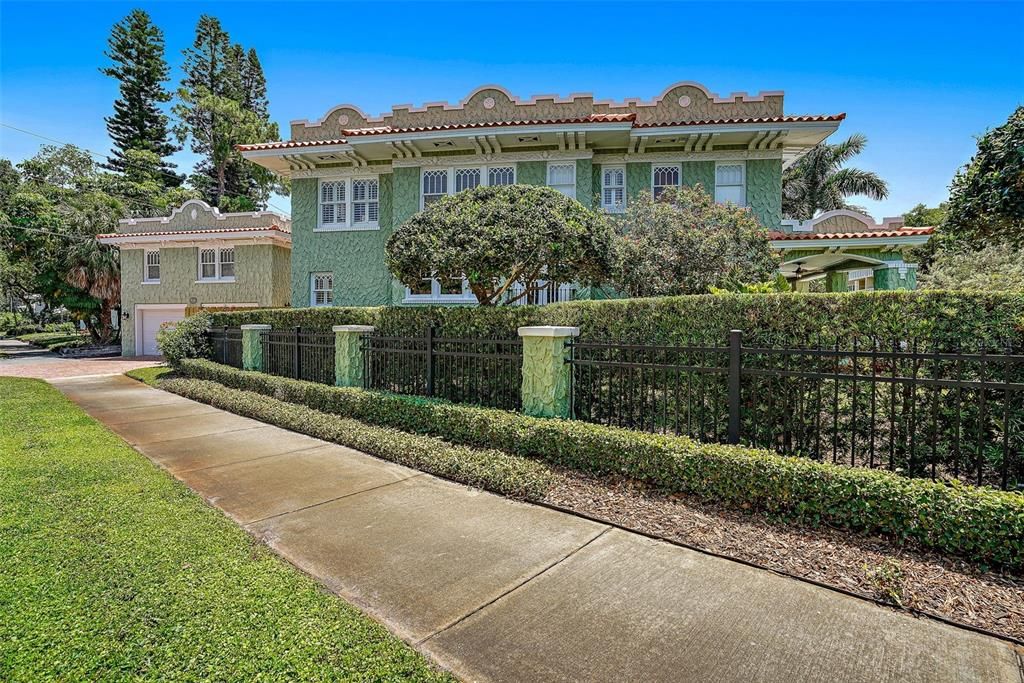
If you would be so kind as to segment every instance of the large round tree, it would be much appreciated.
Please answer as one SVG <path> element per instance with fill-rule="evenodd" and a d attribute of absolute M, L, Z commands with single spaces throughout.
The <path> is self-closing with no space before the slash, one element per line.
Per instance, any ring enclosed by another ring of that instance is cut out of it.
<path fill-rule="evenodd" d="M 405 285 L 414 289 L 426 278 L 449 280 L 466 279 L 480 305 L 511 303 L 538 289 L 538 281 L 595 285 L 607 278 L 611 265 L 612 231 L 603 217 L 551 188 L 522 185 L 494 187 L 480 187 L 464 191 L 431 204 L 397 229 L 387 243 L 386 262 L 391 273 Z M 517 282 L 525 287 L 513 297 L 507 294 Z"/>

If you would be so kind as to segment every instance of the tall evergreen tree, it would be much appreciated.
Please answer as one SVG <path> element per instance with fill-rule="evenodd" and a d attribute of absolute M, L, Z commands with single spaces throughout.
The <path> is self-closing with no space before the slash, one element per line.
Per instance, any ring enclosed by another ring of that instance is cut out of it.
<path fill-rule="evenodd" d="M 135 9 L 129 15 L 113 26 L 108 41 L 108 50 L 105 54 L 114 64 L 100 69 L 102 73 L 118 80 L 120 95 L 114 103 L 114 115 L 105 119 L 108 132 L 114 142 L 113 153 L 106 167 L 112 170 L 124 172 L 130 169 L 137 173 L 141 171 L 127 158 L 131 150 L 153 153 L 156 162 L 151 168 L 141 169 L 162 187 L 178 187 L 184 178 L 174 173 L 175 165 L 165 159 L 177 150 L 170 138 L 168 118 L 158 105 L 171 101 L 171 95 L 163 86 L 169 79 L 169 69 L 166 59 L 163 33 L 143 10 Z"/>

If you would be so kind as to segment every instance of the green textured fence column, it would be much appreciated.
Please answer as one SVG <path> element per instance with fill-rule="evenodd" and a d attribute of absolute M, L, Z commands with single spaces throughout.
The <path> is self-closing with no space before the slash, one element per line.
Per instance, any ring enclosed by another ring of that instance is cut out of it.
<path fill-rule="evenodd" d="M 375 330 L 374 326 L 358 325 L 338 325 L 332 327 L 335 337 L 335 385 L 341 387 L 363 387 L 363 370 L 364 366 L 361 348 L 360 337 Z"/>
<path fill-rule="evenodd" d="M 568 342 L 579 334 L 579 327 L 540 326 L 536 327 L 520 327 L 517 332 L 523 341 L 522 395 L 523 413 L 540 417 L 570 417 L 570 385 L 571 367 L 566 361 L 569 356 Z"/>
<path fill-rule="evenodd" d="M 261 339 L 261 332 L 271 330 L 271 325 L 265 324 L 247 324 L 241 325 L 242 337 L 242 366 L 244 370 L 248 370 L 263 371 L 263 357 Z"/>

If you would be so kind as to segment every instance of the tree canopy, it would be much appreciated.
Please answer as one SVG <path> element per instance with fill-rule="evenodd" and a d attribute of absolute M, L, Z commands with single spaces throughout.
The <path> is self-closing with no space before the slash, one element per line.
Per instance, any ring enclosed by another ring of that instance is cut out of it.
<path fill-rule="evenodd" d="M 409 288 L 418 288 L 426 277 L 459 282 L 464 276 L 480 305 L 508 304 L 537 290 L 539 280 L 562 283 L 577 282 L 586 286 L 598 284 L 606 279 L 610 271 L 612 233 L 605 219 L 551 188 L 523 185 L 479 187 L 449 196 L 429 205 L 400 226 L 386 244 L 386 264 L 393 275 Z M 523 285 L 524 290 L 513 298 L 508 295 L 515 284 Z"/>
<path fill-rule="evenodd" d="M 718 204 L 700 187 L 664 191 L 656 201 L 645 194 L 629 201 L 626 212 L 616 220 L 617 235 L 612 284 L 624 294 L 634 297 L 708 293 L 714 289 L 741 290 L 744 284 L 762 283 L 774 279 L 778 266 L 778 259 L 771 247 L 766 230 L 747 209 L 730 204 Z"/>
<path fill-rule="evenodd" d="M 855 134 L 846 140 L 835 144 L 820 143 L 810 150 L 783 173 L 783 194 L 782 203 L 783 213 L 786 218 L 804 220 L 812 218 L 819 213 L 841 209 L 850 209 L 863 212 L 862 208 L 847 202 L 848 197 L 860 195 L 878 200 L 888 197 L 888 186 L 876 173 L 855 168 L 844 168 L 845 164 L 863 151 L 867 143 L 867 138 L 860 134 Z"/>
<path fill-rule="evenodd" d="M 908 227 L 925 227 L 938 226 L 945 220 L 948 209 L 948 204 L 944 202 L 937 207 L 926 207 L 923 203 L 919 203 L 903 215 L 905 225 Z"/>

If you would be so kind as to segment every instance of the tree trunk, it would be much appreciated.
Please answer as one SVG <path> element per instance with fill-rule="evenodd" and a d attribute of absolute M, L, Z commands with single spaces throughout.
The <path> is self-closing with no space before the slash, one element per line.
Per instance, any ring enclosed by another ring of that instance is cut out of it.
<path fill-rule="evenodd" d="M 226 181 L 226 164 L 220 164 L 217 169 L 217 176 L 218 182 L 215 206 L 219 206 L 220 200 L 225 195 Z"/>

